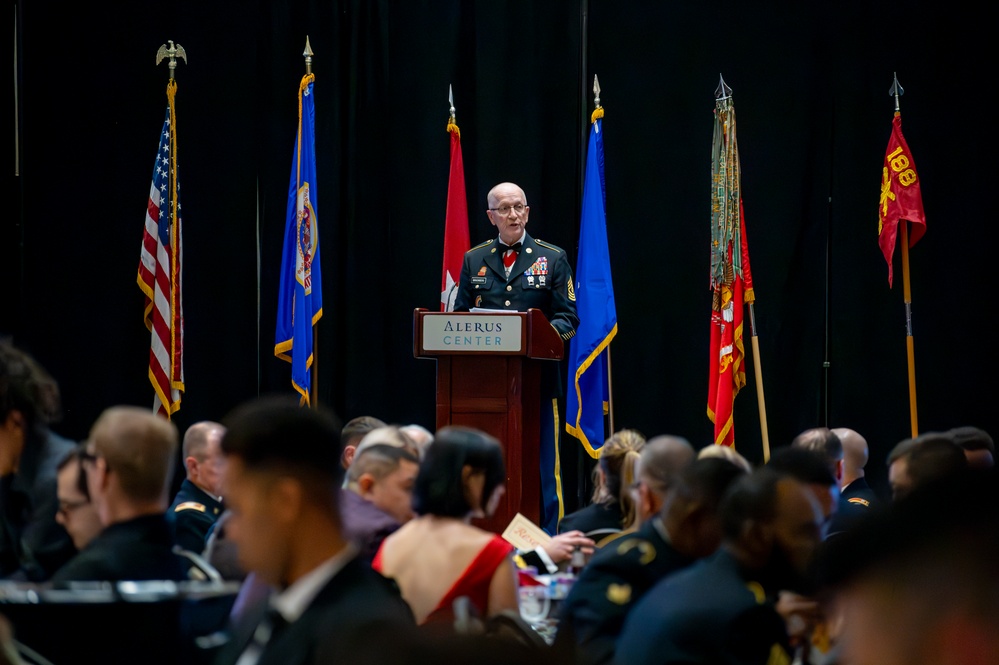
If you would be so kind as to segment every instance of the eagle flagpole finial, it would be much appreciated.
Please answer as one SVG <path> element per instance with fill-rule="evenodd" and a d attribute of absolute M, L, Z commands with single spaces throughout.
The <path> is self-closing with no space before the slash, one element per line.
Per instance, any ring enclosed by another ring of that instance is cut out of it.
<path fill-rule="evenodd" d="M 175 44 L 172 40 L 168 40 L 167 44 L 161 45 L 157 51 L 156 58 L 156 65 L 160 64 L 165 58 L 169 58 L 168 67 L 170 80 L 173 80 L 176 67 L 177 58 L 182 58 L 186 64 L 187 61 L 185 49 L 179 44 Z"/>

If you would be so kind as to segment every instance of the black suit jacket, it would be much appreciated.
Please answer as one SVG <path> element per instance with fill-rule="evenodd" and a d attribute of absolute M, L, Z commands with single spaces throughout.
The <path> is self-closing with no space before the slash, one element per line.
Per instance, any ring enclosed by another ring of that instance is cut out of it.
<path fill-rule="evenodd" d="M 300 617 L 274 635 L 263 650 L 257 665 L 295 665 L 317 663 L 349 663 L 358 634 L 379 634 L 391 640 L 415 626 L 411 610 L 402 599 L 396 586 L 355 557 L 348 562 L 320 591 Z M 215 661 L 216 665 L 234 665 L 250 643 L 254 632 L 266 613 L 268 604 L 266 600 L 248 612 L 244 621 L 232 629 L 230 642 L 222 648 Z"/>
<path fill-rule="evenodd" d="M 47 430 L 29 431 L 18 471 L 0 479 L 0 577 L 33 581 L 44 581 L 74 556 L 76 551 L 68 534 L 55 520 L 58 504 L 56 491 L 58 463 L 74 448 L 75 444 Z"/>
<path fill-rule="evenodd" d="M 109 525 L 75 557 L 56 572 L 52 579 L 53 585 L 76 581 L 172 580 L 179 581 L 187 579 L 180 557 L 172 552 L 173 543 L 172 532 L 163 514 L 155 514 Z"/>

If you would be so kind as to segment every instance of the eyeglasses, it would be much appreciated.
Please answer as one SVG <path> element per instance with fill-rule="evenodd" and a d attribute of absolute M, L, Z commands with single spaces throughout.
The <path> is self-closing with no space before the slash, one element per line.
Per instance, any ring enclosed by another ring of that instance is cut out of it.
<path fill-rule="evenodd" d="M 73 501 L 60 501 L 57 513 L 62 515 L 64 518 L 68 517 L 69 513 L 89 504 L 90 502 L 84 499 L 85 500 Z"/>
<path fill-rule="evenodd" d="M 81 463 L 93 463 L 98 459 L 99 455 L 91 452 L 85 448 L 81 448 L 79 452 L 79 456 Z"/>
<path fill-rule="evenodd" d="M 506 205 L 496 208 L 489 208 L 489 210 L 497 213 L 502 216 L 509 216 L 512 211 L 514 211 L 520 214 L 524 212 L 528 206 L 521 203 L 511 206 Z"/>

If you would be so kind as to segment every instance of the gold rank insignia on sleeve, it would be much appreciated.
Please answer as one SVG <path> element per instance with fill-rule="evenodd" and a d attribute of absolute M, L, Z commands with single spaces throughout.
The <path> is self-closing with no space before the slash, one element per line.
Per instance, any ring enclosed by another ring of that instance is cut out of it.
<path fill-rule="evenodd" d="M 859 505 L 866 507 L 870 507 L 870 503 L 869 501 L 859 497 L 848 498 L 848 503 Z"/>
<path fill-rule="evenodd" d="M 626 584 L 617 584 L 611 583 L 607 588 L 606 596 L 609 601 L 617 605 L 624 605 L 630 602 L 632 594 L 632 589 L 630 585 Z"/>
<path fill-rule="evenodd" d="M 768 660 L 767 661 L 767 665 L 790 665 L 791 661 L 785 649 L 780 645 L 776 643 L 772 645 Z"/>
<path fill-rule="evenodd" d="M 570 301 L 575 302 L 576 299 L 573 286 L 570 280 L 567 284 L 567 296 Z"/>
<path fill-rule="evenodd" d="M 195 510 L 201 512 L 205 512 L 206 508 L 203 504 L 196 502 L 186 502 L 182 503 L 175 507 L 175 512 L 180 512 L 186 510 Z"/>

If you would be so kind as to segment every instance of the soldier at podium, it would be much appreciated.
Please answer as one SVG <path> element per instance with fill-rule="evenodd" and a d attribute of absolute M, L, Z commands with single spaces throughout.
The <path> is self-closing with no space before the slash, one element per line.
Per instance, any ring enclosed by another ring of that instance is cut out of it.
<path fill-rule="evenodd" d="M 516 184 L 505 182 L 494 186 L 487 195 L 487 217 L 498 230 L 498 236 L 470 249 L 464 257 L 454 311 L 468 311 L 476 308 L 511 311 L 541 310 L 564 342 L 574 336 L 578 324 L 572 273 L 565 251 L 558 247 L 533 238 L 525 232 L 530 210 L 524 191 Z M 551 369 L 543 374 L 541 390 L 542 395 L 540 464 L 542 507 L 542 527 L 553 535 L 564 512 L 558 458 L 558 433 L 561 429 L 557 403 L 562 391 L 558 363 L 551 363 Z"/>

